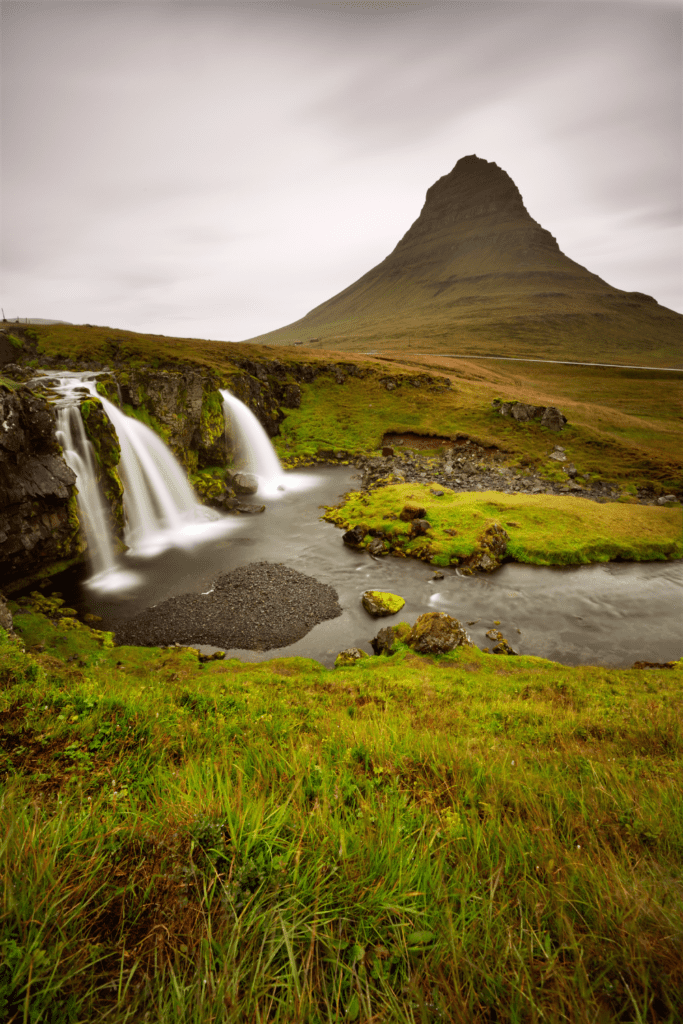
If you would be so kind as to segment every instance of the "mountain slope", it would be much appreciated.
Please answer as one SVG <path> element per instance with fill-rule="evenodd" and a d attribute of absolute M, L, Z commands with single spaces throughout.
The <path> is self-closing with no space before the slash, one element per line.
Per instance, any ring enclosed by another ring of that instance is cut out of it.
<path fill-rule="evenodd" d="M 563 254 L 552 235 L 531 218 L 512 179 L 497 165 L 472 155 L 460 159 L 452 171 L 429 188 L 421 214 L 388 257 L 350 286 L 292 324 L 249 340 L 265 344 L 288 345 L 298 342 L 317 347 L 351 351 L 414 350 L 459 354 L 494 354 L 670 366 L 681 365 L 682 316 L 643 294 L 617 290 Z"/>

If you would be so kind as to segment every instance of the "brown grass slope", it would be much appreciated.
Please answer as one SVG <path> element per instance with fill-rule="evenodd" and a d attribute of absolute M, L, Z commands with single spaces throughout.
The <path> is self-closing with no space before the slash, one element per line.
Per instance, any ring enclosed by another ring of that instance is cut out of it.
<path fill-rule="evenodd" d="M 514 181 L 497 165 L 472 155 L 460 159 L 452 171 L 429 188 L 421 214 L 390 255 L 363 277 L 292 324 L 250 340 L 265 345 L 290 345 L 297 342 L 344 351 L 410 350 L 462 354 L 485 354 L 682 367 L 683 317 L 645 294 L 618 290 L 563 254 L 553 236 L 529 216 Z"/>

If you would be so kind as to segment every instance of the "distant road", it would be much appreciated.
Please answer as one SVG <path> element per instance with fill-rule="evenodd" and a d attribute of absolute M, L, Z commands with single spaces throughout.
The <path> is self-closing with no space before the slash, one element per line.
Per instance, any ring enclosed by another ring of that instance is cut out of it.
<path fill-rule="evenodd" d="M 537 359 L 521 357 L 510 357 L 475 355 L 460 355 L 461 354 L 428 353 L 410 353 L 416 355 L 450 359 L 466 359 L 470 360 L 487 359 L 498 361 L 517 361 L 541 363 L 556 365 L 567 365 L 597 367 L 607 367 L 624 369 L 628 368 L 669 372 L 683 372 L 683 368 L 678 368 L 643 366 L 627 364 L 586 363 L 582 362 Z M 367 352 L 366 355 L 381 355 L 381 352 Z"/>

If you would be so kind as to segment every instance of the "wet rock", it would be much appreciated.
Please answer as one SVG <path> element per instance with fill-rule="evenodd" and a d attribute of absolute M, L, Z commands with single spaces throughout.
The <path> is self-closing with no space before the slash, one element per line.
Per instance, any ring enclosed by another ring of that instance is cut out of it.
<path fill-rule="evenodd" d="M 342 539 L 344 544 L 353 547 L 358 547 L 361 543 L 368 532 L 366 527 L 361 524 L 357 524 L 356 526 L 343 534 Z"/>
<path fill-rule="evenodd" d="M 254 474 L 239 472 L 231 476 L 230 482 L 235 491 L 239 495 L 248 495 L 255 494 L 258 489 L 258 479 Z"/>
<path fill-rule="evenodd" d="M 440 580 L 444 579 L 444 573 L 438 570 L 436 571 L 435 571 L 432 577 L 432 580 Z"/>
<path fill-rule="evenodd" d="M 253 505 L 240 503 L 234 506 L 234 511 L 241 514 L 257 514 L 265 512 L 265 505 Z"/>
<path fill-rule="evenodd" d="M 388 592 L 374 591 L 367 591 L 362 594 L 361 598 L 363 606 L 368 613 L 376 617 L 380 617 L 394 615 L 404 607 L 405 601 L 402 597 Z"/>
<path fill-rule="evenodd" d="M 459 646 L 472 647 L 472 643 L 462 624 L 456 619 L 445 613 L 431 612 L 419 616 L 415 624 L 406 638 L 406 643 L 419 653 L 428 654 L 439 654 L 448 652 Z"/>
<path fill-rule="evenodd" d="M 474 554 L 465 560 L 460 567 L 460 571 L 469 575 L 477 570 L 489 572 L 497 568 L 505 557 L 509 536 L 503 527 L 497 523 L 493 523 L 486 529 L 477 542 L 477 549 Z"/>
<path fill-rule="evenodd" d="M 370 642 L 375 655 L 383 655 L 390 656 L 393 652 L 396 639 L 393 628 L 389 627 L 384 627 Z"/>
<path fill-rule="evenodd" d="M 485 632 L 488 639 L 496 641 L 496 645 L 491 653 L 505 655 L 516 656 L 517 654 L 499 630 L 493 628 Z"/>
<path fill-rule="evenodd" d="M 400 521 L 408 522 L 417 519 L 422 519 L 426 514 L 426 510 L 421 506 L 406 504 L 399 516 Z"/>
<path fill-rule="evenodd" d="M 362 658 L 366 658 L 369 656 L 363 651 L 356 647 L 351 647 L 346 649 L 338 654 L 334 666 L 335 668 L 354 665 Z"/>
<path fill-rule="evenodd" d="M 663 496 L 662 496 L 657 499 L 657 505 L 664 505 L 677 501 L 675 494 L 668 494 Z"/>
<path fill-rule="evenodd" d="M 378 536 L 370 542 L 366 548 L 366 551 L 371 555 L 377 557 L 385 555 L 386 551 L 384 543 Z"/>

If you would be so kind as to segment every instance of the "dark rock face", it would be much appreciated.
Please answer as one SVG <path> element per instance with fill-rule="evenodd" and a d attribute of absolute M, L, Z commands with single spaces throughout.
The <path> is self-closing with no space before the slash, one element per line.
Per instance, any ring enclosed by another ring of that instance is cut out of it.
<path fill-rule="evenodd" d="M 45 401 L 22 388 L 12 391 L 0 386 L 0 577 L 6 590 L 23 580 L 47 570 L 55 562 L 77 558 L 84 550 L 76 509 L 75 475 L 67 466 L 55 437 L 55 416 Z"/>

